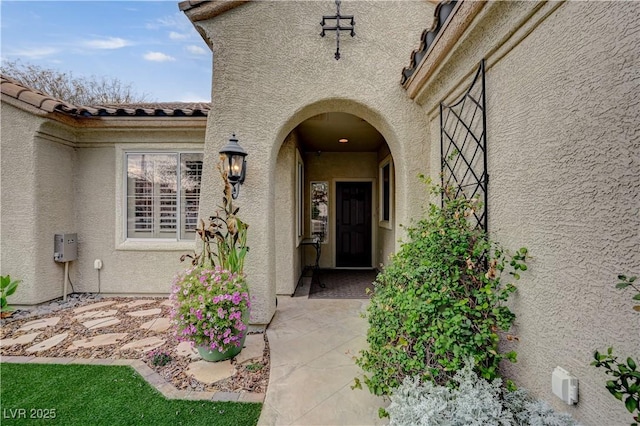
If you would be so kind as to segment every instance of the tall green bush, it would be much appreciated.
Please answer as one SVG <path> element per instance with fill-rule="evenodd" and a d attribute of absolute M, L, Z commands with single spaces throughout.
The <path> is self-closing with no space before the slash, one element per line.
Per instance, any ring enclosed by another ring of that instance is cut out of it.
<path fill-rule="evenodd" d="M 477 206 L 477 201 L 457 199 L 445 202 L 443 208 L 431 204 L 425 217 L 407 229 L 407 240 L 376 279 L 373 296 L 367 311 L 369 326 L 367 335 L 368 349 L 362 351 L 356 361 L 364 371 L 364 382 L 374 395 L 388 395 L 409 375 L 441 385 L 449 383 L 457 371 L 463 367 L 465 358 L 473 357 L 478 375 L 489 380 L 499 377 L 498 363 L 505 358 L 515 361 L 516 352 L 500 353 L 498 346 L 501 331 L 508 331 L 516 316 L 503 304 L 516 289 L 512 282 L 504 283 L 503 273 L 507 267 L 510 279 L 520 279 L 519 271 L 525 271 L 527 250 L 522 248 L 511 257 L 488 239 L 486 233 L 468 220 Z M 361 387 L 360 379 L 356 379 L 355 387 Z"/>

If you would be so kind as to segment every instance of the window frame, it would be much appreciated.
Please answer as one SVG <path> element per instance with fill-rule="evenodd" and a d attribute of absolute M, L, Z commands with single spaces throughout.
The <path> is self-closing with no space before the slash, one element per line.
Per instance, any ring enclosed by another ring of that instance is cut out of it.
<path fill-rule="evenodd" d="M 394 179 L 394 166 L 392 156 L 388 154 L 379 164 L 379 180 L 378 178 L 379 186 L 378 196 L 379 204 L 379 227 L 391 230 L 393 229 L 394 205 L 394 196 L 395 198 L 394 188 L 395 184 Z M 385 204 L 385 200 L 384 193 L 385 187 L 384 174 L 384 170 L 387 166 L 389 168 L 388 193 L 388 206 L 389 218 L 384 218 Z"/>
<path fill-rule="evenodd" d="M 305 192 L 304 163 L 300 154 L 299 150 L 296 149 L 296 201 L 296 225 L 297 245 L 298 247 L 304 238 L 305 224 L 304 216 L 305 210 Z"/>
<path fill-rule="evenodd" d="M 157 146 L 151 147 L 143 146 L 137 147 L 116 147 L 116 166 L 118 170 L 116 182 L 116 250 L 124 250 L 145 251 L 149 250 L 162 251 L 192 250 L 195 238 L 180 239 L 181 191 L 176 192 L 176 231 L 175 238 L 144 238 L 128 237 L 128 206 L 127 202 L 128 156 L 132 154 L 154 154 L 177 155 L 177 166 L 176 171 L 179 185 L 180 183 L 181 154 L 201 154 L 203 162 L 203 173 L 205 156 L 201 145 L 193 145 L 178 149 L 172 148 L 165 148 Z"/>
<path fill-rule="evenodd" d="M 313 237 L 314 229 L 313 220 L 315 220 L 313 216 L 314 206 L 313 193 L 314 195 L 314 185 L 319 184 L 324 185 L 325 189 L 326 187 L 327 199 L 326 203 L 327 211 L 326 220 L 324 226 L 325 231 L 324 235 L 324 239 L 320 240 L 320 244 L 328 244 L 329 242 L 330 210 L 331 206 L 330 200 L 329 181 L 311 181 L 309 186 L 310 190 L 309 204 L 310 208 L 310 225 L 311 237 Z"/>

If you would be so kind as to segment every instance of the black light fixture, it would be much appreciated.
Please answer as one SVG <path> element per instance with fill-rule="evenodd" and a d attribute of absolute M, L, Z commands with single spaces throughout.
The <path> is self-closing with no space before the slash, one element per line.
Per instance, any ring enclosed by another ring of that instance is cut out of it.
<path fill-rule="evenodd" d="M 326 31 L 336 31 L 337 48 L 334 56 L 336 60 L 340 60 L 340 31 L 349 31 L 351 36 L 354 37 L 355 33 L 354 29 L 355 23 L 353 15 L 340 15 L 340 8 L 341 0 L 335 0 L 336 8 L 337 8 L 336 15 L 330 16 L 323 16 L 321 23 L 322 28 L 321 37 L 325 37 Z M 326 20 L 335 21 L 335 26 L 327 26 Z M 348 26 L 341 25 L 341 19 L 350 21 Z"/>
<path fill-rule="evenodd" d="M 224 155 L 223 162 L 224 171 L 227 175 L 229 181 L 232 186 L 232 198 L 236 199 L 239 193 L 239 185 L 243 183 L 245 179 L 246 169 L 246 162 L 245 158 L 248 154 L 238 143 L 235 133 L 234 133 L 227 144 L 219 152 L 223 157 Z"/>

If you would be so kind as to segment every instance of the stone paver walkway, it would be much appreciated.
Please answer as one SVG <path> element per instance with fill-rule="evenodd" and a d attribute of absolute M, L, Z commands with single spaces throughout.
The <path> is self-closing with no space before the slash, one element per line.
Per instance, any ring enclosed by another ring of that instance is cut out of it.
<path fill-rule="evenodd" d="M 388 423 L 378 417 L 378 408 L 386 405 L 383 400 L 370 394 L 368 390 L 351 390 L 355 378 L 362 373 L 352 358 L 366 346 L 367 321 L 359 316 L 366 308 L 368 300 L 323 300 L 304 297 L 279 297 L 277 311 L 267 330 L 271 356 L 271 368 L 270 379 L 259 425 L 375 425 Z M 307 279 L 304 285 L 310 287 Z"/>
<path fill-rule="evenodd" d="M 168 398 L 228 401 L 263 402 L 265 394 L 252 392 L 219 392 L 179 390 L 139 359 L 151 350 L 163 346 L 172 330 L 168 314 L 171 304 L 165 299 L 136 299 L 127 300 L 106 300 L 87 304 L 76 308 L 69 312 L 65 310 L 30 320 L 19 320 L 19 328 L 3 325 L 0 336 L 1 362 L 118 365 L 129 365 L 136 369 L 146 380 Z M 203 383 L 211 384 L 235 375 L 235 366 L 228 361 L 217 363 L 204 362 L 193 348 L 187 343 L 180 343 L 173 349 L 178 356 L 189 356 L 190 362 L 186 369 L 188 375 Z M 236 365 L 253 362 L 262 358 L 265 344 L 263 335 L 249 335 L 246 340 L 245 347 L 236 361 Z M 128 329 L 122 329 L 122 324 L 126 324 L 127 317 L 137 322 Z M 91 350 L 102 350 L 95 357 Z M 127 353 L 129 357 L 121 357 L 120 352 Z M 133 353 L 137 355 L 137 359 L 129 359 Z M 78 351 L 84 351 L 81 357 Z"/>
<path fill-rule="evenodd" d="M 258 425 L 375 425 L 388 423 L 378 418 L 378 408 L 386 405 L 382 399 L 373 396 L 366 390 L 351 390 L 355 378 L 361 374 L 353 359 L 366 344 L 367 323 L 360 315 L 366 308 L 368 300 L 333 300 L 311 299 L 304 297 L 278 297 L 279 305 L 267 332 L 270 348 L 270 379 L 266 395 L 260 393 L 200 392 L 179 390 L 140 360 L 128 359 L 88 359 L 75 356 L 78 351 L 94 348 L 111 347 L 121 350 L 137 350 L 143 353 L 162 344 L 162 333 L 168 333 L 170 324 L 166 315 L 169 304 L 161 300 L 134 300 L 127 302 L 102 301 L 76 308 L 69 320 L 86 331 L 87 336 L 82 339 L 68 335 L 68 323 L 64 329 L 60 328 L 62 321 L 53 314 L 43 319 L 24 321 L 20 329 L 8 335 L 3 331 L 0 347 L 14 349 L 19 345 L 24 349 L 22 356 L 8 356 L 3 353 L 0 362 L 120 365 L 130 365 L 167 398 L 176 399 L 202 399 L 224 401 L 265 402 Z M 176 354 L 190 358 L 188 372 L 204 383 L 211 383 L 233 374 L 233 369 L 229 362 L 209 363 L 202 361 L 196 351 L 187 344 L 181 342 L 175 349 Z M 264 339 L 258 335 L 249 335 L 243 350 L 236 361 L 243 364 L 261 356 L 264 349 Z M 110 326 L 98 327 L 102 323 L 124 320 L 125 316 L 141 319 L 139 328 L 151 334 L 142 338 L 132 338 L 133 330 L 110 331 Z M 62 357 L 46 357 L 48 349 L 66 347 Z M 305 279 L 306 292 L 310 283 Z"/>

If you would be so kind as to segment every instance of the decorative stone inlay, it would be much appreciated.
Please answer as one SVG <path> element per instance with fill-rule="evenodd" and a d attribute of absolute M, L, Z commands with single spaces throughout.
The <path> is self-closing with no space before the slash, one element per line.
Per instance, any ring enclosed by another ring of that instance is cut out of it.
<path fill-rule="evenodd" d="M 121 322 L 118 318 L 112 317 L 108 317 L 104 318 L 100 318 L 91 320 L 83 323 L 83 324 L 87 329 L 92 330 L 109 326 L 118 324 Z"/>
<path fill-rule="evenodd" d="M 106 317 L 113 316 L 117 314 L 118 310 L 112 309 L 113 310 L 99 311 L 89 311 L 73 317 L 74 321 L 75 320 L 83 321 L 90 318 L 101 318 Z"/>
<path fill-rule="evenodd" d="M 50 317 L 52 318 L 38 319 L 25 323 L 20 329 L 16 331 L 26 331 L 43 328 L 50 326 L 55 326 L 59 321 L 61 317 Z"/>
<path fill-rule="evenodd" d="M 156 301 L 158 300 L 148 300 L 142 299 L 144 300 L 136 300 L 129 302 L 121 303 L 114 306 L 116 308 L 132 308 L 149 304 L 158 302 Z"/>
<path fill-rule="evenodd" d="M 161 313 L 161 308 L 152 308 L 154 309 L 150 309 L 144 310 L 131 312 L 127 313 L 127 315 L 137 317 L 149 316 L 153 315 L 157 315 Z"/>
<path fill-rule="evenodd" d="M 103 301 L 105 302 L 100 302 L 92 304 L 77 308 L 73 312 L 77 314 L 88 311 L 93 310 L 107 306 L 109 306 L 116 303 L 116 301 Z"/>
<path fill-rule="evenodd" d="M 156 348 L 164 344 L 166 341 L 157 337 L 150 337 L 147 338 L 131 342 L 121 347 L 121 350 L 132 349 L 137 349 L 146 352 Z"/>
<path fill-rule="evenodd" d="M 265 346 L 264 336 L 261 334 L 249 334 L 246 338 L 244 347 L 240 353 L 235 357 L 236 363 L 241 364 L 252 359 L 260 358 L 261 359 L 263 355 Z"/>
<path fill-rule="evenodd" d="M 201 360 L 189 364 L 186 374 L 193 376 L 197 380 L 204 383 L 211 384 L 224 379 L 231 377 L 235 374 L 235 368 L 229 360 L 218 362 L 210 362 Z"/>
<path fill-rule="evenodd" d="M 31 342 L 42 332 L 37 332 L 33 333 L 27 334 L 14 338 L 6 339 L 0 339 L 0 346 L 9 346 L 26 344 Z"/>
<path fill-rule="evenodd" d="M 200 357 L 196 349 L 192 347 L 190 342 L 181 342 L 177 345 L 176 350 L 176 352 L 178 356 L 188 356 L 193 359 L 199 359 Z"/>
<path fill-rule="evenodd" d="M 63 333 L 52 337 L 46 340 L 27 349 L 26 350 L 27 353 L 40 352 L 51 348 L 57 345 L 66 339 L 69 333 Z"/>
<path fill-rule="evenodd" d="M 160 332 L 165 331 L 171 327 L 171 319 L 164 317 L 160 317 L 146 322 L 139 327 L 143 329 L 148 329 L 153 331 Z"/>
<path fill-rule="evenodd" d="M 109 333 L 105 334 L 99 335 L 85 339 L 74 341 L 68 350 L 74 350 L 80 348 L 90 348 L 94 347 L 107 345 L 114 344 L 123 339 L 129 334 L 127 333 Z"/>

